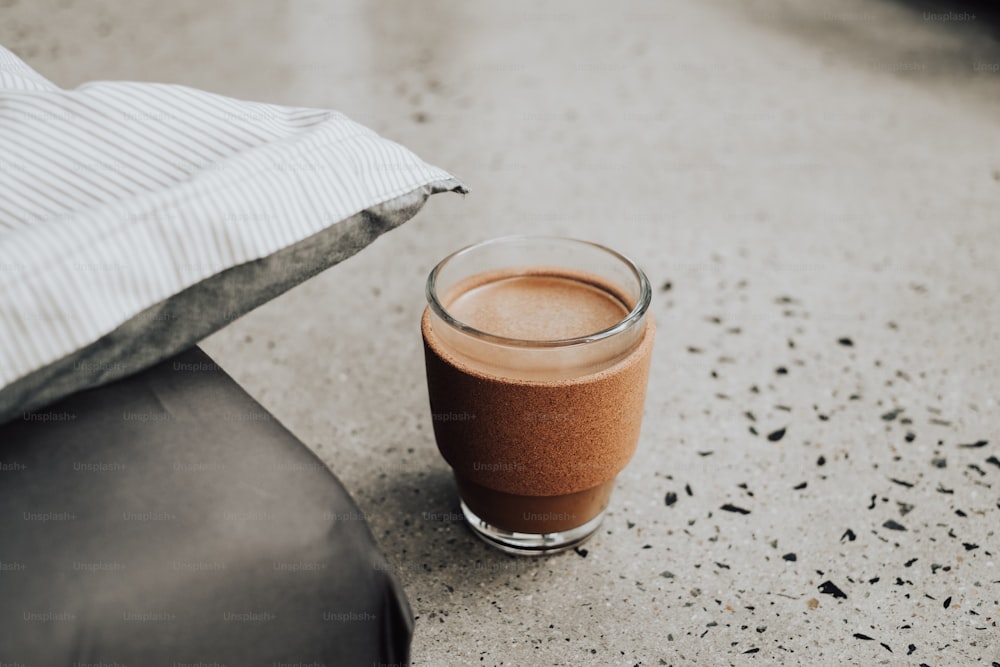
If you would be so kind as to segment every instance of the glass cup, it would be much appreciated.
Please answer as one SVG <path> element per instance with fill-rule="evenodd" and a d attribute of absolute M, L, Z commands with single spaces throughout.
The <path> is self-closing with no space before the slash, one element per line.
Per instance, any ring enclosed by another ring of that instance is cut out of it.
<path fill-rule="evenodd" d="M 581 544 L 597 530 L 607 508 L 616 477 L 633 456 L 639 437 L 655 329 L 650 313 L 651 289 L 645 274 L 630 259 L 601 245 L 569 238 L 518 236 L 486 241 L 454 252 L 430 272 L 426 286 L 427 305 L 421 321 L 432 420 L 438 449 L 454 471 L 464 516 L 475 533 L 489 544 L 509 553 L 532 555 L 553 553 Z"/>

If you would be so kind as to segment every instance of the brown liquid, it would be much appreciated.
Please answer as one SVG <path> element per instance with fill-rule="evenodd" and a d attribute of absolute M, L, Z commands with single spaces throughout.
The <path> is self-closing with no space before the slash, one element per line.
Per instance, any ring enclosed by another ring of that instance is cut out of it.
<path fill-rule="evenodd" d="M 536 341 L 568 339 L 590 335 L 613 326 L 626 317 L 629 311 L 619 299 L 601 288 L 570 278 L 558 276 L 529 274 L 502 278 L 476 286 L 459 294 L 446 305 L 448 311 L 454 318 L 483 332 L 502 337 Z"/>
<path fill-rule="evenodd" d="M 487 364 L 479 364 L 442 339 L 433 328 L 446 326 L 426 311 L 421 322 L 434 431 L 440 452 L 454 470 L 462 498 L 474 513 L 493 525 L 511 531 L 538 533 L 562 531 L 587 523 L 607 506 L 617 473 L 630 461 L 638 440 L 655 328 L 649 315 L 636 346 L 597 371 L 566 376 L 566 372 L 528 379 L 503 376 L 503 357 L 524 353 L 520 349 L 498 347 Z M 528 275 L 484 274 L 465 282 L 445 297 L 444 308 L 461 322 L 492 335 L 537 340 L 563 339 L 596 333 L 621 321 L 631 308 L 615 288 L 592 275 L 540 269 Z"/>

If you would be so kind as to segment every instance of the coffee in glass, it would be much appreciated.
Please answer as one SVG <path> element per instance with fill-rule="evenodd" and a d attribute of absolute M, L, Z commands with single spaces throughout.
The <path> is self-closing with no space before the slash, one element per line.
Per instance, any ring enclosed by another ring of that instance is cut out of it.
<path fill-rule="evenodd" d="M 427 281 L 428 305 L 421 321 L 434 434 L 441 454 L 453 469 L 465 518 L 478 536 L 506 552 L 544 555 L 580 544 L 597 530 L 609 502 L 616 476 L 631 459 L 638 441 L 655 329 L 648 311 L 652 293 L 646 276 L 631 260 L 603 246 L 573 239 L 523 236 L 490 240 L 453 253 L 434 268 Z"/>

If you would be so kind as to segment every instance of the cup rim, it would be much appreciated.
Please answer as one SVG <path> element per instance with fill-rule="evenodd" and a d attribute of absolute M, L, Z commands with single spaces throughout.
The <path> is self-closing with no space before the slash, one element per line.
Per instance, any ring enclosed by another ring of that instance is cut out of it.
<path fill-rule="evenodd" d="M 568 237 L 545 235 L 510 235 L 490 239 L 466 246 L 446 256 L 430 272 L 425 284 L 425 296 L 432 311 L 448 325 L 471 336 L 506 346 L 540 348 L 554 348 L 593 343 L 612 337 L 625 331 L 640 322 L 648 310 L 652 297 L 652 291 L 648 278 L 639 266 L 627 256 L 599 243 Z M 444 307 L 438 298 L 436 287 L 437 278 L 443 268 L 454 259 L 484 247 L 518 241 L 556 241 L 562 243 L 586 245 L 608 254 L 622 262 L 633 274 L 639 284 L 640 292 L 635 305 L 624 318 L 612 326 L 594 333 L 572 338 L 544 340 L 531 340 L 501 336 L 477 329 L 453 317 Z"/>

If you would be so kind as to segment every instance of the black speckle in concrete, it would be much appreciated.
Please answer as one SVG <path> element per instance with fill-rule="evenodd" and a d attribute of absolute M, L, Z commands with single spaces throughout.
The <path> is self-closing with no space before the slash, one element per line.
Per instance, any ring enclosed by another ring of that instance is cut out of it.
<path fill-rule="evenodd" d="M 843 337 L 838 339 L 838 343 L 843 346 L 851 347 L 854 345 L 852 339 L 848 337 Z"/>
<path fill-rule="evenodd" d="M 952 599 L 951 595 L 944 600 L 943 604 L 943 608 L 947 609 L 948 608 L 949 608 L 951 604 Z"/>
<path fill-rule="evenodd" d="M 967 552 L 968 551 L 969 551 L 980 548 L 978 544 L 963 542 L 963 546 Z"/>
<path fill-rule="evenodd" d="M 913 432 L 907 432 L 904 437 L 905 441 L 908 442 L 912 442 L 915 440 L 916 436 Z"/>
<path fill-rule="evenodd" d="M 920 559 L 916 558 L 912 558 L 904 563 L 904 567 L 910 568 L 912 565 Z"/>
<path fill-rule="evenodd" d="M 747 509 L 728 503 L 723 505 L 720 509 L 724 511 L 746 515 L 751 513 L 751 511 Z"/>
<path fill-rule="evenodd" d="M 872 641 L 873 639 L 872 637 L 865 635 L 861 633 L 854 633 L 853 637 L 861 640 Z"/>
<path fill-rule="evenodd" d="M 946 468 L 947 462 L 945 458 L 934 458 L 930 461 L 932 465 L 938 468 Z"/>
<path fill-rule="evenodd" d="M 757 648 L 752 648 L 745 651 L 742 653 L 747 654 L 753 654 L 757 653 L 761 649 Z"/>
<path fill-rule="evenodd" d="M 579 547 L 575 547 L 573 551 L 583 558 L 586 558 L 589 552 L 587 549 Z"/>
<path fill-rule="evenodd" d="M 847 540 L 852 542 L 856 540 L 856 535 L 853 530 L 852 531 L 849 527 L 841 537 L 839 541 L 843 541 L 846 537 Z"/>
<path fill-rule="evenodd" d="M 672 506 L 678 501 L 678 497 L 677 493 L 671 491 L 666 493 L 665 498 L 665 504 L 668 506 Z"/>
<path fill-rule="evenodd" d="M 786 375 L 789 373 L 788 372 L 787 368 L 783 366 L 780 366 L 775 369 L 775 373 L 779 375 Z"/>
<path fill-rule="evenodd" d="M 881 642 L 880 641 L 880 645 L 884 648 L 891 653 L 893 652 L 891 648 L 887 643 Z"/>
<path fill-rule="evenodd" d="M 908 645 L 907 655 L 911 655 L 912 653 L 916 651 L 917 646 L 912 643 Z"/>
<path fill-rule="evenodd" d="M 807 486 L 807 482 L 802 482 L 793 487 L 793 490 L 801 490 L 806 488 Z"/>
<path fill-rule="evenodd" d="M 891 530 L 900 531 L 907 531 L 906 527 L 899 523 L 895 521 L 890 519 L 883 523 L 883 527 Z"/>
<path fill-rule="evenodd" d="M 675 576 L 672 572 L 665 570 L 658 575 L 662 577 L 669 579 L 673 579 Z"/>
<path fill-rule="evenodd" d="M 980 440 L 973 443 L 963 444 L 957 445 L 961 448 L 980 448 L 984 447 L 988 444 L 988 440 Z"/>
<path fill-rule="evenodd" d="M 827 463 L 826 462 L 825 456 L 821 455 L 820 455 L 817 460 L 817 466 L 823 466 Z"/>
<path fill-rule="evenodd" d="M 828 579 L 818 587 L 821 593 L 831 595 L 835 598 L 847 599 L 847 595 L 838 587 L 830 581 Z"/>
<path fill-rule="evenodd" d="M 890 478 L 890 481 L 896 484 L 903 486 L 907 488 L 911 488 L 915 485 L 910 482 L 894 478 Z"/>
<path fill-rule="evenodd" d="M 787 553 L 782 556 L 783 560 L 792 562 L 797 561 L 797 555 L 793 552 L 789 552 L 791 553 Z"/>
<path fill-rule="evenodd" d="M 777 430 L 770 433 L 767 437 L 769 441 L 774 442 L 780 441 L 784 436 L 786 432 L 786 428 L 782 428 Z"/>
<path fill-rule="evenodd" d="M 693 492 L 691 487 L 689 483 L 685 485 L 685 490 L 686 494 L 690 497 L 693 497 Z"/>
<path fill-rule="evenodd" d="M 668 280 L 663 283 L 661 287 L 661 291 L 666 292 L 671 290 L 672 288 L 672 282 Z"/>
<path fill-rule="evenodd" d="M 954 490 L 953 489 L 949 489 L 939 484 L 936 490 L 937 492 L 945 494 L 954 494 Z"/>
<path fill-rule="evenodd" d="M 891 411 L 885 413 L 881 415 L 881 419 L 885 421 L 891 421 L 895 420 L 902 411 L 903 410 L 898 408 Z"/>

